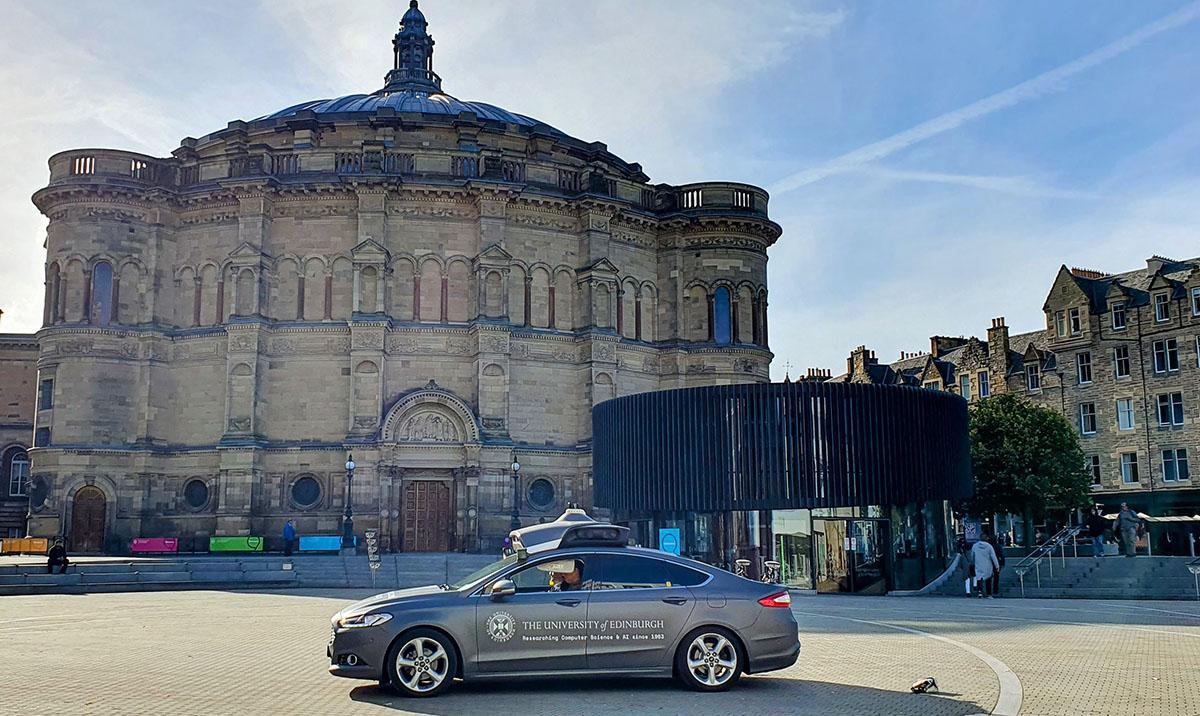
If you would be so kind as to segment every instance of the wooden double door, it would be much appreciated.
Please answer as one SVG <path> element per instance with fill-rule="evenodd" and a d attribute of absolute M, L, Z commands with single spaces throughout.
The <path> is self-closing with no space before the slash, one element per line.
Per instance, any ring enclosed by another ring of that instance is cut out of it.
<path fill-rule="evenodd" d="M 452 482 L 443 480 L 419 480 L 409 480 L 404 483 L 402 512 L 403 528 L 403 550 L 409 552 L 443 552 L 452 549 L 452 534 L 454 523 L 454 512 L 452 508 Z"/>
<path fill-rule="evenodd" d="M 78 490 L 73 498 L 69 541 L 72 552 L 103 552 L 106 521 L 106 498 L 101 490 L 93 486 L 85 486 Z"/>

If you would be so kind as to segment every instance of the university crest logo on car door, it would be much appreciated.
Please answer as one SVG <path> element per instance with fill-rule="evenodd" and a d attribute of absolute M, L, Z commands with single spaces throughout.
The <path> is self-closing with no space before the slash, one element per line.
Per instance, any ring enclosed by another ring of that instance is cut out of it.
<path fill-rule="evenodd" d="M 514 618 L 511 614 L 501 611 L 495 613 L 489 617 L 485 625 L 487 633 L 491 639 L 497 642 L 505 642 L 514 636 L 516 628 L 516 623 Z"/>

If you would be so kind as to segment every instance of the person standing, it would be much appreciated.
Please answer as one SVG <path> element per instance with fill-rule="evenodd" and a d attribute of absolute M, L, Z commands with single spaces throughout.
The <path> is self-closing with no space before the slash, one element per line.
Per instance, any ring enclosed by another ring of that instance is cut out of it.
<path fill-rule="evenodd" d="M 1092 540 L 1093 550 L 1093 554 L 1096 558 L 1100 558 L 1104 556 L 1104 534 L 1109 527 L 1109 523 L 1105 518 L 1103 514 L 1103 505 L 1096 504 L 1093 511 L 1086 520 L 1086 527 Z"/>
<path fill-rule="evenodd" d="M 1132 557 L 1136 556 L 1137 531 L 1141 524 L 1141 520 L 1133 510 L 1123 501 L 1116 522 L 1116 527 L 1121 537 L 1126 557 Z"/>
<path fill-rule="evenodd" d="M 283 528 L 284 552 L 284 556 L 291 556 L 296 535 L 294 519 L 288 519 Z"/>
<path fill-rule="evenodd" d="M 990 533 L 986 535 L 985 539 L 992 547 L 998 560 L 989 587 L 990 596 L 998 596 L 999 594 L 1001 569 L 1005 566 L 1005 557 L 1001 541 L 997 540 L 995 536 Z"/>
<path fill-rule="evenodd" d="M 984 539 L 980 539 L 972 546 L 970 551 L 971 563 L 974 567 L 976 584 L 979 590 L 976 596 L 992 598 L 990 591 L 992 585 L 991 578 L 993 574 L 999 570 L 999 562 L 995 551 L 991 544 L 986 540 L 987 534 Z"/>

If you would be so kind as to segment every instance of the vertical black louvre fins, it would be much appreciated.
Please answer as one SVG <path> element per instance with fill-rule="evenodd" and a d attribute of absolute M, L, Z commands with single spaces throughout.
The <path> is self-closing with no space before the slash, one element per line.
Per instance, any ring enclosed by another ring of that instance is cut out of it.
<path fill-rule="evenodd" d="M 971 486 L 966 403 L 954 394 L 909 387 L 806 382 L 779 384 L 747 384 L 643 393 L 603 402 L 593 410 L 594 499 L 599 506 L 622 511 L 712 511 L 884 505 L 969 497 Z"/>

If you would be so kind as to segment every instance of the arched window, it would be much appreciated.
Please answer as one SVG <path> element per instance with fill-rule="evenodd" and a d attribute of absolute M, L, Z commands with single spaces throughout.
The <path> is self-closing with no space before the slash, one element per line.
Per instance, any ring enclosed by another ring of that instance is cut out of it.
<path fill-rule="evenodd" d="M 44 323 L 46 325 L 50 325 L 57 322 L 59 313 L 60 273 L 58 265 L 54 263 L 51 267 L 47 281 L 46 305 Z"/>
<path fill-rule="evenodd" d="M 109 263 L 103 261 L 98 263 L 93 267 L 90 303 L 90 314 L 89 319 L 92 324 L 104 326 L 110 324 L 112 319 L 113 277 L 113 269 Z"/>
<path fill-rule="evenodd" d="M 717 344 L 729 344 L 732 340 L 731 317 L 731 298 L 728 288 L 720 287 L 715 291 L 713 301 L 713 319 L 714 323 L 713 338 Z"/>
<path fill-rule="evenodd" d="M 30 471 L 30 462 L 27 454 L 23 448 L 15 447 L 9 450 L 5 456 L 5 464 L 8 480 L 8 495 L 12 497 L 22 497 L 27 495 Z"/>

